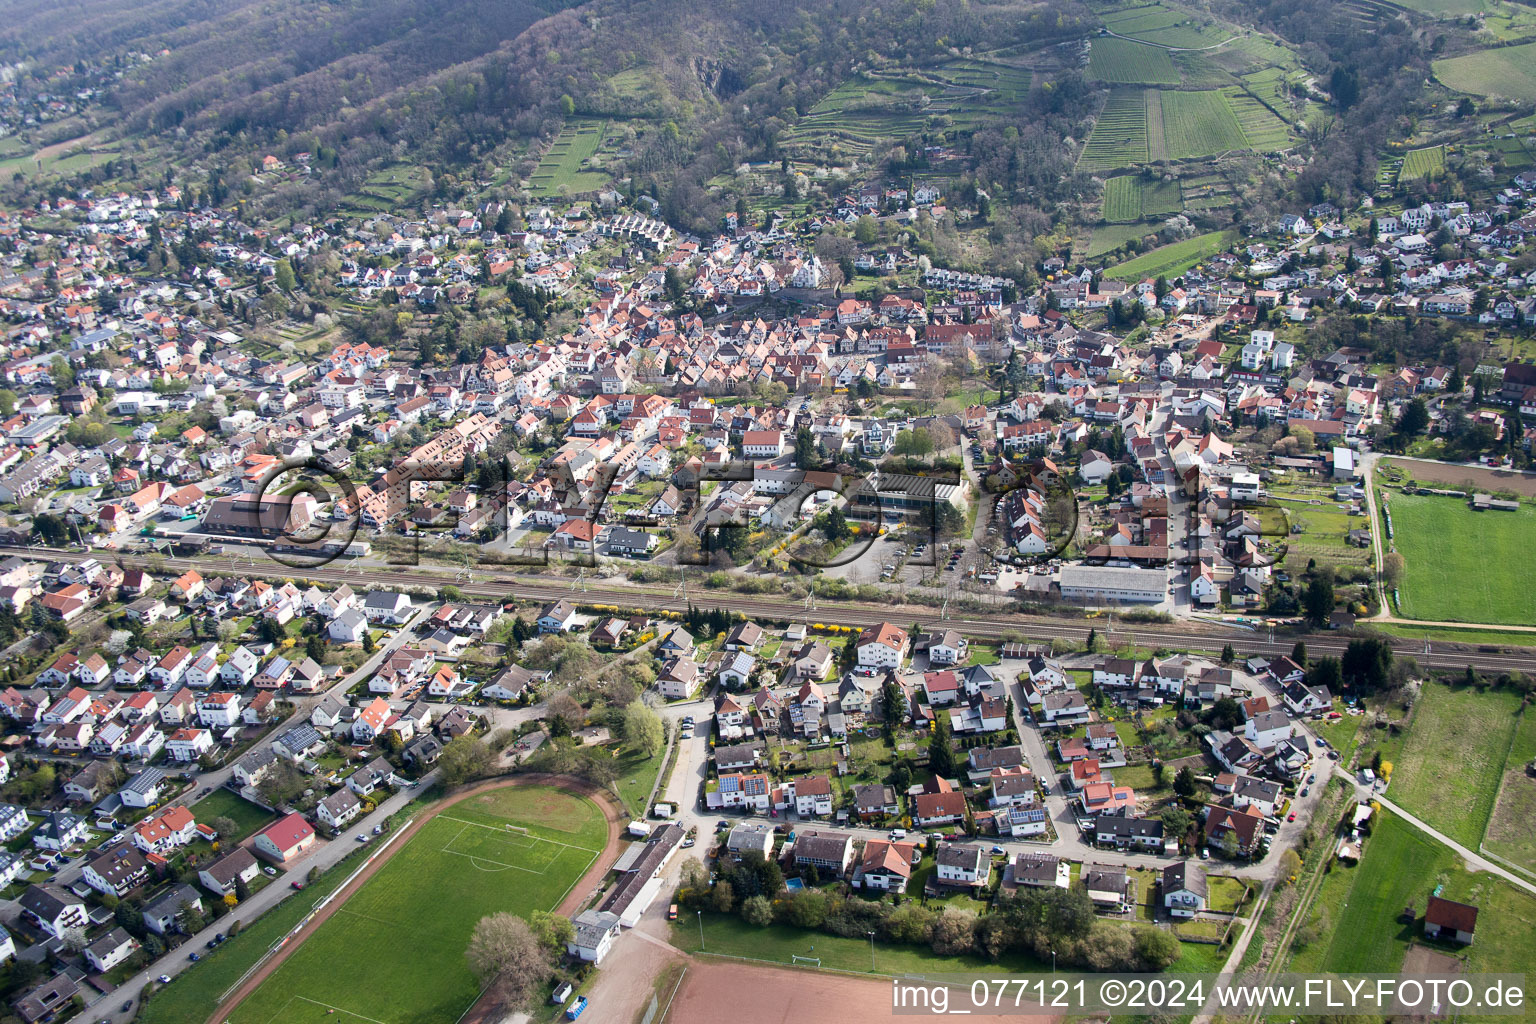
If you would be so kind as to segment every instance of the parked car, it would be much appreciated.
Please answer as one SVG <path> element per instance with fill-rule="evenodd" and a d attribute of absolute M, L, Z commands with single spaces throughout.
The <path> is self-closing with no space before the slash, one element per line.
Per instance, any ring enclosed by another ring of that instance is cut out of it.
<path fill-rule="evenodd" d="M 303 890 L 305 887 L 305 883 L 298 880 L 296 880 L 290 883 L 292 890 Z"/>

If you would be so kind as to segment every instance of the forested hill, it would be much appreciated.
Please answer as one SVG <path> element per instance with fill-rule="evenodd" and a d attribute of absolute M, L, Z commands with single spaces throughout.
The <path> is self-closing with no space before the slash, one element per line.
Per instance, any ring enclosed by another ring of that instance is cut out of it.
<path fill-rule="evenodd" d="M 336 121 L 346 111 L 413 85 L 442 70 L 483 57 L 561 7 L 560 0 L 242 0 L 233 3 L 204 0 L 92 0 L 55 6 L 24 0 L 5 0 L 0 6 L 0 53 L 8 59 L 70 65 L 78 62 L 117 61 L 126 69 L 105 99 L 133 132 L 183 127 L 237 133 L 250 127 L 257 134 L 279 128 L 291 132 Z"/>

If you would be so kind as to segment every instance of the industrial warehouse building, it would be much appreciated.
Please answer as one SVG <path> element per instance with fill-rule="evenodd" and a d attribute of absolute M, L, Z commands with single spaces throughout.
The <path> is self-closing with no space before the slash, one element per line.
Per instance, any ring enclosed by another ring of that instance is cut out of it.
<path fill-rule="evenodd" d="M 1164 569 L 1149 569 L 1126 567 L 1070 565 L 1062 568 L 1060 575 L 1061 596 L 1064 601 L 1094 604 L 1123 603 L 1159 603 L 1168 596 L 1168 572 Z"/>

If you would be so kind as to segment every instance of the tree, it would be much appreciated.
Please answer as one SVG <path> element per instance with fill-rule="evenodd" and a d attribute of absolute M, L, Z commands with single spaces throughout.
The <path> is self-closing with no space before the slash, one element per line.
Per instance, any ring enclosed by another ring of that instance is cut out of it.
<path fill-rule="evenodd" d="M 1175 776 L 1173 787 L 1176 794 L 1184 798 L 1192 797 L 1196 790 L 1196 785 L 1194 775 L 1190 767 L 1186 765 L 1180 768 Z"/>
<path fill-rule="evenodd" d="M 917 902 L 908 902 L 895 910 L 884 920 L 887 939 L 907 945 L 931 942 L 931 931 L 935 915 Z"/>
<path fill-rule="evenodd" d="M 476 925 L 465 954 L 472 971 L 486 989 L 493 987 L 508 1006 L 523 1006 L 533 992 L 552 972 L 552 968 L 536 934 L 527 922 L 512 914 L 503 912 L 483 917 Z"/>
<path fill-rule="evenodd" d="M 571 919 L 559 914 L 546 912 L 541 910 L 534 910 L 530 917 L 530 925 L 541 946 L 553 956 L 558 957 L 565 952 L 567 945 L 575 936 L 575 930 Z"/>
<path fill-rule="evenodd" d="M 665 746 L 665 727 L 659 715 L 650 707 L 639 701 L 634 701 L 624 709 L 623 728 L 624 738 L 637 749 L 645 753 L 647 758 L 653 758 Z"/>
<path fill-rule="evenodd" d="M 721 913 L 729 913 L 735 907 L 735 898 L 734 889 L 730 882 L 725 880 L 718 880 L 712 890 L 712 903 L 715 910 Z"/>
<path fill-rule="evenodd" d="M 0 389 L 0 413 L 7 417 L 14 414 L 18 400 L 17 394 L 13 391 L 9 389 Z"/>
<path fill-rule="evenodd" d="M 906 719 L 907 705 L 905 693 L 892 675 L 888 674 L 882 686 L 882 699 L 883 715 L 888 734 L 893 735 L 895 728 Z"/>
<path fill-rule="evenodd" d="M 1291 660 L 1300 668 L 1305 669 L 1308 663 L 1307 654 L 1307 648 L 1305 642 L 1298 640 L 1293 646 L 1290 656 Z"/>
<path fill-rule="evenodd" d="M 1302 866 L 1302 861 L 1300 856 L 1294 849 L 1288 848 L 1282 852 L 1280 859 L 1280 878 L 1285 881 L 1294 880 L 1297 876 Z"/>
<path fill-rule="evenodd" d="M 183 903 L 178 914 L 178 920 L 183 931 L 189 935 L 194 935 L 202 930 L 206 924 L 205 916 L 192 903 Z"/>
<path fill-rule="evenodd" d="M 1172 932 L 1153 927 L 1141 927 L 1136 929 L 1135 936 L 1136 954 L 1144 970 L 1160 971 L 1167 967 L 1181 956 L 1180 941 Z"/>
<path fill-rule="evenodd" d="M 437 765 L 440 781 L 446 787 L 451 787 L 483 777 L 492 773 L 495 763 L 495 755 L 483 740 L 467 735 L 462 735 L 451 740 L 442 750 Z"/>
<path fill-rule="evenodd" d="M 1091 628 L 1086 641 L 1086 650 L 1091 653 L 1096 652 L 1099 648 L 1099 642 L 1096 628 Z"/>
<path fill-rule="evenodd" d="M 257 791 L 265 803 L 274 808 L 280 807 L 297 797 L 305 789 L 305 779 L 288 760 L 279 759 L 257 784 Z"/>
<path fill-rule="evenodd" d="M 1429 417 L 1426 404 L 1423 399 L 1415 397 L 1404 405 L 1396 424 L 1396 428 L 1399 433 L 1406 435 L 1416 435 L 1421 433 L 1429 426 Z"/>
<path fill-rule="evenodd" d="M 934 952 L 940 955 L 955 955 L 971 952 L 974 948 L 975 915 L 956 908 L 950 907 L 944 909 L 932 925 L 931 934 L 931 943 Z"/>
<path fill-rule="evenodd" d="M 65 543 L 69 535 L 68 523 L 62 516 L 51 513 L 45 513 L 34 517 L 34 527 L 40 538 L 47 544 L 51 546 L 59 546 Z"/>
<path fill-rule="evenodd" d="M 1334 609 L 1334 587 L 1331 573 L 1319 572 L 1312 577 L 1303 593 L 1302 606 L 1307 619 L 1315 626 L 1326 626 Z"/>
<path fill-rule="evenodd" d="M 1152 775 L 1154 783 L 1154 788 L 1161 788 L 1165 783 L 1165 779 L 1166 769 L 1164 763 L 1160 761 L 1155 761 L 1152 766 Z"/>
<path fill-rule="evenodd" d="M 748 898 L 743 903 L 741 909 L 741 916 L 747 923 L 760 927 L 765 927 L 773 922 L 773 907 L 766 897 L 759 895 Z"/>
<path fill-rule="evenodd" d="M 1361 687 L 1366 692 L 1372 692 L 1384 688 L 1389 682 L 1393 659 L 1393 654 L 1390 645 L 1382 638 L 1370 638 L 1351 641 L 1342 657 L 1340 667 L 1345 682 Z"/>
<path fill-rule="evenodd" d="M 913 458 L 924 458 L 933 453 L 935 446 L 932 434 L 927 428 L 919 427 L 910 430 L 900 431 L 892 444 L 892 454 Z"/>
<path fill-rule="evenodd" d="M 1341 688 L 1343 680 L 1342 672 L 1339 659 L 1326 656 L 1317 660 L 1307 673 L 1307 685 L 1314 688 L 1327 687 L 1332 694 Z"/>
<path fill-rule="evenodd" d="M 274 284 L 281 291 L 285 293 L 292 293 L 297 286 L 296 276 L 290 263 L 287 259 L 277 260 L 274 270 Z"/>
<path fill-rule="evenodd" d="M 1309 452 L 1315 448 L 1315 435 L 1309 428 L 1293 426 L 1288 429 L 1288 435 L 1296 440 L 1298 451 Z"/>
<path fill-rule="evenodd" d="M 878 223 L 870 216 L 866 214 L 860 216 L 856 222 L 854 232 L 856 241 L 863 245 L 869 245 L 875 242 L 878 236 Z"/>
<path fill-rule="evenodd" d="M 226 842 L 234 842 L 239 832 L 238 824 L 228 816 L 220 815 L 212 818 L 207 824 L 219 835 L 220 839 Z"/>
<path fill-rule="evenodd" d="M 931 736 L 929 750 L 929 768 L 936 777 L 950 779 L 955 773 L 955 764 L 950 723 L 946 715 L 941 714 L 936 716 L 934 727 Z"/>
<path fill-rule="evenodd" d="M 804 470 L 815 469 L 819 464 L 814 436 L 808 427 L 802 425 L 796 430 L 794 446 L 796 466 Z"/>
<path fill-rule="evenodd" d="M 1163 809 L 1160 815 L 1165 831 L 1165 835 L 1176 839 L 1180 839 L 1187 834 L 1192 820 L 1191 816 L 1187 810 L 1177 804 L 1170 804 Z"/>
<path fill-rule="evenodd" d="M 787 917 L 790 923 L 800 928 L 813 929 L 820 928 L 827 918 L 827 896 L 816 889 L 804 889 L 799 892 L 788 902 Z"/>
<path fill-rule="evenodd" d="M 1236 659 L 1236 654 L 1235 649 L 1231 643 L 1226 643 L 1223 648 L 1220 657 L 1221 664 L 1228 665 L 1232 664 Z"/>
<path fill-rule="evenodd" d="M 546 705 L 546 718 L 550 721 L 552 734 L 556 734 L 557 728 L 559 736 L 567 734 L 573 729 L 580 726 L 585 716 L 584 710 L 571 694 L 564 692 L 559 692 L 550 697 Z"/>
<path fill-rule="evenodd" d="M 227 892 L 223 898 L 223 903 L 227 908 L 232 909 L 236 907 L 239 903 L 239 897 L 233 892 Z"/>
<path fill-rule="evenodd" d="M 362 635 L 362 648 L 365 653 L 371 655 L 376 651 L 376 642 L 371 632 L 365 629 Z"/>

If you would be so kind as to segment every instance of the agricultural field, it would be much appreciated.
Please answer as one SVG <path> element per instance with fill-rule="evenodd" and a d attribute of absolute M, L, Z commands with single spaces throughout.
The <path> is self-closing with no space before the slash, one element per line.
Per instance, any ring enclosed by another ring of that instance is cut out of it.
<path fill-rule="evenodd" d="M 1517 172 L 1530 168 L 1536 161 L 1529 146 L 1520 138 L 1499 138 L 1491 141 L 1479 147 L 1497 153 L 1502 160 L 1504 168 L 1510 172 Z"/>
<path fill-rule="evenodd" d="M 1481 690 L 1431 681 L 1424 683 L 1409 730 L 1395 761 L 1388 795 L 1409 812 L 1475 851 L 1482 840 L 1506 766 L 1506 758 L 1519 719 L 1520 697 L 1511 690 Z M 1456 771 L 1445 771 L 1446 751 L 1455 751 Z"/>
<path fill-rule="evenodd" d="M 1140 90 L 1115 90 L 1110 94 L 1079 159 L 1078 168 L 1088 171 L 1114 168 L 1145 162 L 1149 159 L 1148 144 L 1147 94 Z"/>
<path fill-rule="evenodd" d="M 1291 144 L 1291 134 L 1287 123 L 1262 101 L 1249 92 L 1235 88 L 1229 88 L 1222 91 L 1241 129 L 1248 147 L 1263 152 L 1269 152 L 1285 148 Z"/>
<path fill-rule="evenodd" d="M 1335 567 L 1370 568 L 1373 557 L 1371 548 L 1350 545 L 1347 538 L 1350 530 L 1370 528 L 1370 522 L 1365 516 L 1352 516 L 1333 499 L 1331 488 L 1326 485 L 1299 481 L 1293 484 L 1270 488 L 1271 497 L 1287 510 L 1292 524 L 1303 530 L 1286 538 L 1287 552 L 1281 567 L 1294 574 L 1305 570 L 1309 561 Z"/>
<path fill-rule="evenodd" d="M 592 802 L 551 788 L 521 787 L 489 791 L 453 806 L 431 820 L 229 1016 L 232 1024 L 270 1024 L 276 1020 L 329 1019 L 341 1024 L 381 1020 L 457 1020 L 477 996 L 478 988 L 463 953 L 476 922 L 487 914 L 505 911 L 524 916 L 556 907 L 601 851 L 607 834 L 603 814 Z"/>
<path fill-rule="evenodd" d="M 1231 84 L 1232 76 L 1209 51 L 1174 51 L 1170 56 L 1180 72 L 1183 85 L 1194 88 L 1214 88 Z"/>
<path fill-rule="evenodd" d="M 1215 155 L 1226 151 L 1246 148 L 1249 143 L 1223 91 L 1192 92 L 1163 90 L 1161 94 L 1162 114 L 1167 157 L 1174 160 Z"/>
<path fill-rule="evenodd" d="M 1237 237 L 1236 231 L 1228 230 L 1207 233 L 1155 249 L 1108 269 L 1105 274 L 1112 279 L 1131 281 L 1162 275 L 1173 277 L 1227 248 Z"/>
<path fill-rule="evenodd" d="M 559 193 L 563 187 L 566 192 L 573 194 L 600 189 L 611 177 L 604 172 L 587 166 L 587 162 L 598 153 L 606 138 L 607 123 L 588 121 L 567 123 L 552 143 L 529 180 L 534 190 L 547 195 Z"/>
<path fill-rule="evenodd" d="M 849 152 L 866 153 L 883 140 L 905 137 L 923 131 L 930 113 L 926 101 L 942 91 L 941 86 L 910 79 L 857 76 L 843 83 L 823 98 L 792 128 L 784 133 L 783 140 L 787 147 L 819 147 L 834 143 Z"/>
<path fill-rule="evenodd" d="M 1433 65 L 1434 74 L 1439 81 L 1452 90 L 1488 97 L 1497 96 L 1521 103 L 1536 103 L 1536 42 L 1522 45 L 1503 47 L 1435 61 Z"/>
<path fill-rule="evenodd" d="M 1152 230 L 1153 226 L 1144 223 L 1116 224 L 1100 224 L 1093 228 L 1091 236 L 1084 252 L 1085 257 L 1092 259 L 1120 248 L 1128 242 L 1138 239 Z"/>
<path fill-rule="evenodd" d="M 1435 146 L 1410 151 L 1405 155 L 1398 180 L 1402 182 L 1435 177 L 1443 172 L 1445 163 L 1445 150 L 1443 146 Z"/>
<path fill-rule="evenodd" d="M 1536 593 L 1528 584 L 1536 570 L 1536 547 L 1529 542 L 1536 533 L 1536 508 L 1525 504 L 1516 512 L 1473 512 L 1462 499 L 1391 493 L 1390 506 L 1395 534 L 1394 543 L 1406 562 L 1399 586 L 1400 613 L 1404 618 L 1508 624 L 1536 623 Z"/>
<path fill-rule="evenodd" d="M 1149 161 L 1198 159 L 1230 151 L 1253 148 L 1268 151 L 1284 148 L 1290 141 L 1289 126 L 1262 102 L 1237 86 L 1199 91 L 1121 89 L 1112 92 L 1079 159 L 1078 167 L 1089 172 L 1131 166 Z"/>
<path fill-rule="evenodd" d="M 1381 812 L 1376 816 L 1359 865 L 1335 864 L 1319 892 L 1307 922 L 1300 928 L 1297 953 L 1287 970 L 1300 971 L 1359 972 L 1367 971 L 1394 972 L 1400 966 L 1414 931 L 1396 919 L 1406 905 L 1416 904 L 1422 913 L 1428 895 L 1449 870 L 1454 858 L 1450 850 L 1389 813 Z"/>
<path fill-rule="evenodd" d="M 1170 48 L 1185 49 L 1198 49 L 1217 45 L 1231 38 L 1235 34 L 1207 16 L 1198 16 L 1189 10 L 1160 2 L 1105 12 L 1101 15 L 1107 28 L 1115 34 Z"/>
<path fill-rule="evenodd" d="M 1100 37 L 1092 40 L 1088 76 L 1103 82 L 1117 84 L 1180 84 L 1181 76 L 1166 49 L 1115 37 Z"/>
<path fill-rule="evenodd" d="M 428 175 L 424 168 L 411 165 L 399 164 L 384 168 L 369 175 L 359 189 L 343 197 L 340 205 L 344 211 L 365 218 L 379 213 L 392 212 L 414 205 L 425 197 Z"/>
<path fill-rule="evenodd" d="M 1503 779 L 1488 822 L 1483 849 L 1536 872 L 1536 779 L 1526 772 L 1525 766 L 1536 758 L 1536 716 L 1528 710 L 1519 717 L 1504 765 Z"/>
<path fill-rule="evenodd" d="M 1136 175 L 1122 175 L 1106 179 L 1103 219 L 1110 222 L 1129 222 L 1149 218 L 1166 217 L 1182 209 L 1180 186 L 1177 180 L 1151 179 Z"/>
<path fill-rule="evenodd" d="M 957 87 L 985 90 L 994 95 L 996 101 L 1004 104 L 1017 102 L 1026 96 L 1032 84 L 1033 74 L 1029 69 L 995 61 L 976 59 L 954 61 L 925 70 L 925 73 Z"/>

